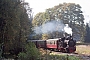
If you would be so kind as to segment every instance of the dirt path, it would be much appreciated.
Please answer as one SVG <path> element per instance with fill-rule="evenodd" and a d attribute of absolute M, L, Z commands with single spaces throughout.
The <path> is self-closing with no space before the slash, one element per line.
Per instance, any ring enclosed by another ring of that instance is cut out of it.
<path fill-rule="evenodd" d="M 87 55 L 79 55 L 79 57 L 83 60 L 90 60 L 90 54 L 89 56 Z"/>
<path fill-rule="evenodd" d="M 80 54 L 67 54 L 69 55 L 73 56 L 71 55 L 78 57 L 82 60 L 90 60 L 90 55 Z"/>

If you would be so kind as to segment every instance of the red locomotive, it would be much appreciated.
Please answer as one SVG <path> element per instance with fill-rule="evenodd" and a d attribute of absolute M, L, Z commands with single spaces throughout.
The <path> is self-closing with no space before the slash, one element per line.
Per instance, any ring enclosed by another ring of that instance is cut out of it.
<path fill-rule="evenodd" d="M 63 37 L 65 38 L 54 39 L 42 40 L 28 40 L 32 42 L 36 45 L 37 48 L 41 48 L 54 50 L 63 52 L 72 53 L 76 51 L 76 41 L 71 38 L 71 36 L 68 38 Z"/>

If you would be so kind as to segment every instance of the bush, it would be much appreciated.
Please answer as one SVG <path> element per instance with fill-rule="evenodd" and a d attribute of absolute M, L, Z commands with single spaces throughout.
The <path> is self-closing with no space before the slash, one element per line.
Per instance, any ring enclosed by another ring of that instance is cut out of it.
<path fill-rule="evenodd" d="M 19 59 L 22 60 L 37 60 L 39 58 L 40 54 L 40 53 L 33 43 L 29 42 L 31 43 L 26 44 L 25 48 L 26 52 L 20 52 L 18 55 Z"/>
<path fill-rule="evenodd" d="M 25 60 L 27 58 L 26 53 L 24 53 L 22 52 L 18 54 L 20 60 Z"/>
<path fill-rule="evenodd" d="M 45 55 L 45 56 L 40 59 L 43 60 L 80 60 L 80 58 L 74 56 L 62 55 Z"/>

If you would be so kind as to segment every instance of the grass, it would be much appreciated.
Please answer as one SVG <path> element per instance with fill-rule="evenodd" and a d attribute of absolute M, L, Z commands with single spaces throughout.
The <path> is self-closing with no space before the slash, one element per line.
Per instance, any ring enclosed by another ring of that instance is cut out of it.
<path fill-rule="evenodd" d="M 76 46 L 76 52 L 80 54 L 85 54 L 89 55 L 90 53 L 90 45 L 80 45 Z"/>
<path fill-rule="evenodd" d="M 74 56 L 62 55 L 46 55 L 42 58 L 38 60 L 80 60 L 80 58 Z"/>
<path fill-rule="evenodd" d="M 76 44 L 76 53 L 83 54 L 90 55 L 90 43 L 84 43 L 80 42 Z"/>

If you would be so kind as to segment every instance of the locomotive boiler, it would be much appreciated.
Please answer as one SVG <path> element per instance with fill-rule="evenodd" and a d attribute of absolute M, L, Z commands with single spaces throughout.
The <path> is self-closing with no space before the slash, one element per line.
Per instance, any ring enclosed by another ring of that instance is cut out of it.
<path fill-rule="evenodd" d="M 76 41 L 74 40 L 73 39 L 71 36 L 67 38 L 66 37 L 54 39 L 42 40 L 27 40 L 33 42 L 36 46 L 37 48 L 41 48 L 46 49 L 58 51 L 70 53 L 72 53 L 76 51 Z"/>

